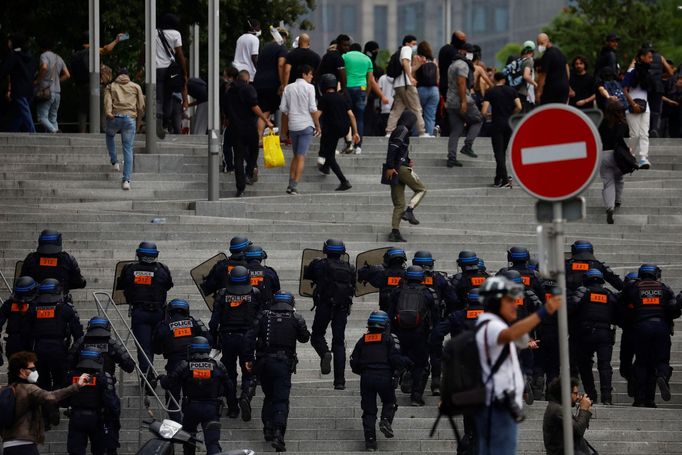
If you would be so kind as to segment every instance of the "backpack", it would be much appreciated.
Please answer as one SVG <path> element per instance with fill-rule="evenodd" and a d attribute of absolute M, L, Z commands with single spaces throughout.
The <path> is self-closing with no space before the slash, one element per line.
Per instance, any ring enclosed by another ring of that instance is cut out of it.
<path fill-rule="evenodd" d="M 414 329 L 423 325 L 428 315 L 428 311 L 424 294 L 424 287 L 420 286 L 415 288 L 405 287 L 401 289 L 399 294 L 395 317 L 399 327 L 406 329 Z"/>
<path fill-rule="evenodd" d="M 10 429 L 15 422 L 16 404 L 16 394 L 13 386 L 9 385 L 0 390 L 0 429 Z"/>
<path fill-rule="evenodd" d="M 518 89 L 523 85 L 524 78 L 523 80 L 524 65 L 527 59 L 522 57 L 521 57 L 514 60 L 504 67 L 502 72 L 507 78 L 507 82 L 509 86 Z"/>
<path fill-rule="evenodd" d="M 622 87 L 620 83 L 616 81 L 604 81 L 603 85 L 609 96 L 616 96 L 618 99 L 618 101 L 623 109 L 628 109 L 629 106 Z"/>
<path fill-rule="evenodd" d="M 326 260 L 326 272 L 324 281 L 319 288 L 320 295 L 325 298 L 329 299 L 333 305 L 346 304 L 354 293 L 354 287 L 352 286 L 353 274 L 353 270 L 349 263 L 341 261 L 331 260 Z"/>
<path fill-rule="evenodd" d="M 636 158 L 631 153 L 629 148 L 624 141 L 619 141 L 614 150 L 614 160 L 617 166 L 623 175 L 632 173 L 639 168 Z"/>
<path fill-rule="evenodd" d="M 386 70 L 386 76 L 394 79 L 402 74 L 403 70 L 400 60 L 400 49 L 394 53 L 390 58 L 387 65 Z"/>

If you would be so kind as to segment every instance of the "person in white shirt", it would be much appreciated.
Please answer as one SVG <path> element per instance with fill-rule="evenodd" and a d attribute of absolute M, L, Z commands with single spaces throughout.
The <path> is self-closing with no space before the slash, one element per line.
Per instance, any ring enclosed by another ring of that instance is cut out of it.
<path fill-rule="evenodd" d="M 188 105 L 187 83 L 188 77 L 188 68 L 182 48 L 182 38 L 179 31 L 180 23 L 178 16 L 168 13 L 159 17 L 157 33 L 155 37 L 156 87 L 156 123 L 157 136 L 162 139 L 165 137 L 164 122 L 169 123 L 172 109 L 173 91 L 166 89 L 166 74 L 172 62 L 176 61 L 181 66 L 184 77 L 184 84 L 181 91 L 183 111 L 187 109 Z"/>
<path fill-rule="evenodd" d="M 650 169 L 651 165 L 649 159 L 649 143 L 650 109 L 648 99 L 648 91 L 652 83 L 649 73 L 649 69 L 653 59 L 653 52 L 649 49 L 640 49 L 635 60 L 633 60 L 626 73 L 621 84 L 625 88 L 624 92 L 629 106 L 626 117 L 630 133 L 630 147 L 637 158 L 640 169 Z"/>
<path fill-rule="evenodd" d="M 286 191 L 288 194 L 299 195 L 297 185 L 303 172 L 305 157 L 315 134 L 320 135 L 321 131 L 319 121 L 320 113 L 317 109 L 315 92 L 315 88 L 312 84 L 314 69 L 308 65 L 301 65 L 302 76 L 292 83 L 285 87 L 280 106 L 280 110 L 282 114 L 282 136 L 290 138 L 294 156 L 291 163 L 289 184 Z"/>
<path fill-rule="evenodd" d="M 406 35 L 403 39 L 399 57 L 403 71 L 399 76 L 395 78 L 393 85 L 395 91 L 393 107 L 389 116 L 386 129 L 387 138 L 396 127 L 397 122 L 404 110 L 409 110 L 415 113 L 417 117 L 416 129 L 419 136 L 424 137 L 430 137 L 425 131 L 425 125 L 422 114 L 421 104 L 416 87 L 417 82 L 413 73 L 411 61 L 413 54 L 416 54 L 417 46 L 417 40 L 415 36 L 411 35 Z"/>
<path fill-rule="evenodd" d="M 382 92 L 389 102 L 386 104 L 380 104 L 380 117 L 377 123 L 377 131 L 385 131 L 387 123 L 394 101 L 394 91 L 393 82 L 395 81 L 384 73 L 378 80 L 378 84 Z"/>
<path fill-rule="evenodd" d="M 516 299 L 524 297 L 524 286 L 497 275 L 487 279 L 478 290 L 486 312 L 478 318 L 476 338 L 484 383 L 487 391 L 486 406 L 474 415 L 480 454 L 511 455 L 516 453 L 518 434 L 518 424 L 523 418 L 521 410 L 524 387 L 524 379 L 520 367 L 517 350 L 532 347 L 527 334 L 544 319 L 555 313 L 561 304 L 561 299 L 557 296 L 549 298 L 546 305 L 534 313 L 521 320 L 517 320 L 517 312 Z M 491 371 L 500 359 L 502 359 L 496 372 L 490 377 Z"/>
<path fill-rule="evenodd" d="M 249 27 L 249 31 L 241 35 L 237 40 L 233 65 L 239 71 L 245 70 L 249 72 L 250 76 L 250 82 L 253 82 L 256 71 L 256 66 L 258 58 L 260 41 L 259 40 L 261 33 L 261 27 L 258 21 L 252 19 L 246 21 Z"/>

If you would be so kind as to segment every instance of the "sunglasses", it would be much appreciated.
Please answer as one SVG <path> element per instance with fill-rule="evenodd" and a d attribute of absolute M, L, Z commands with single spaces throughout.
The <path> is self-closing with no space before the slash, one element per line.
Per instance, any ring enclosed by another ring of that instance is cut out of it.
<path fill-rule="evenodd" d="M 27 367 L 21 369 L 25 369 L 31 371 L 32 371 L 32 372 L 37 370 L 38 369 L 34 366 L 35 367 L 29 367 L 31 368 Z"/>

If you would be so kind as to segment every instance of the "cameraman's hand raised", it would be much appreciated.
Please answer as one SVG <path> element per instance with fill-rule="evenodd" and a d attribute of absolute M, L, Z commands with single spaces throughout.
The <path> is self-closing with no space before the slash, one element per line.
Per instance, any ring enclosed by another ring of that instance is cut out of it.
<path fill-rule="evenodd" d="M 586 393 L 581 399 L 579 403 L 580 409 L 585 410 L 590 410 L 592 406 L 592 402 Z"/>

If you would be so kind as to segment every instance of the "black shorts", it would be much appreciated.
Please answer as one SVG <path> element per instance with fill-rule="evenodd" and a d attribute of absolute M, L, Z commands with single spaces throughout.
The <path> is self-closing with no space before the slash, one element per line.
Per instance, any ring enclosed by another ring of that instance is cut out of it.
<path fill-rule="evenodd" d="M 258 100 L 259 106 L 263 112 L 268 112 L 273 113 L 279 109 L 281 99 L 278 93 L 278 88 L 260 88 L 256 89 Z"/>

